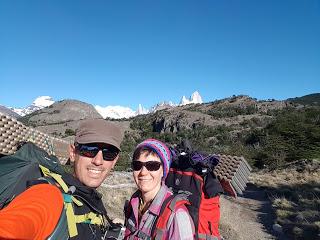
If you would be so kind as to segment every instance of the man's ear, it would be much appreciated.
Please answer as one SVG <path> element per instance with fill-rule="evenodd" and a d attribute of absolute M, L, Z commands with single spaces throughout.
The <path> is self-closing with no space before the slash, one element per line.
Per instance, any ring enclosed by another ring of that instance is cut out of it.
<path fill-rule="evenodd" d="M 76 150 L 74 145 L 72 144 L 70 144 L 69 147 L 69 156 L 70 162 L 74 162 L 75 160 Z"/>
<path fill-rule="evenodd" d="M 119 158 L 120 154 L 118 154 L 118 156 L 113 160 L 112 169 L 113 169 L 115 165 Z"/>

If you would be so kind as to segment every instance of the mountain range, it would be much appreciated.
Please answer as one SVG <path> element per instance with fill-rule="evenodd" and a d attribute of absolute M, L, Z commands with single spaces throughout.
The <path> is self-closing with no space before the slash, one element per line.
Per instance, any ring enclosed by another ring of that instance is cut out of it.
<path fill-rule="evenodd" d="M 135 116 L 140 115 L 151 113 L 168 108 L 190 104 L 195 104 L 199 103 L 199 104 L 203 103 L 202 97 L 198 91 L 195 91 L 189 99 L 184 96 L 182 96 L 180 103 L 176 104 L 170 101 L 165 101 L 157 104 L 149 109 L 144 108 L 140 103 L 136 111 L 135 111 L 128 107 L 122 106 L 109 106 L 103 107 L 98 105 L 94 106 L 97 111 L 103 118 L 116 119 L 130 118 Z M 56 102 L 49 96 L 40 96 L 35 99 L 32 104 L 24 108 L 20 108 L 0 106 L 0 112 L 2 112 L 16 118 L 22 117 L 49 106 Z"/>
<path fill-rule="evenodd" d="M 171 103 L 161 103 L 150 109 L 148 114 L 140 114 L 134 117 L 118 119 L 108 118 L 123 129 L 125 133 L 125 138 L 123 150 L 124 155 L 130 153 L 132 149 L 142 138 L 159 138 L 167 142 L 178 144 L 179 140 L 187 138 L 195 142 L 199 149 L 232 155 L 243 155 L 251 159 L 256 158 L 252 151 L 257 154 L 256 149 L 262 144 L 267 145 L 259 153 L 264 160 L 264 151 L 271 153 L 268 148 L 273 149 L 281 143 L 286 141 L 286 132 L 277 132 L 274 139 L 269 139 L 274 130 L 272 126 L 279 126 L 282 130 L 288 127 L 293 127 L 293 131 L 299 130 L 298 135 L 310 134 L 303 129 L 311 124 L 310 133 L 316 136 L 319 129 L 319 122 L 320 110 L 319 106 L 320 100 L 320 93 L 278 101 L 273 99 L 261 100 L 244 95 L 239 95 L 200 104 L 175 105 Z M 90 104 L 76 100 L 65 100 L 57 101 L 50 105 L 18 119 L 22 123 L 52 136 L 72 141 L 75 130 L 84 119 L 95 118 L 102 118 L 94 106 Z M 314 142 L 318 144 L 318 140 L 311 138 Z M 302 136 L 303 142 L 308 141 Z M 302 123 L 296 123 L 298 119 Z M 141 105 L 139 111 L 143 110 Z M 281 138 L 280 143 L 276 142 Z"/>
<path fill-rule="evenodd" d="M 20 116 L 24 116 L 32 113 L 45 107 L 47 107 L 51 105 L 55 102 L 51 97 L 47 96 L 40 96 L 35 99 L 32 104 L 24 108 L 21 108 L 7 107 L 11 110 L 16 113 Z"/>

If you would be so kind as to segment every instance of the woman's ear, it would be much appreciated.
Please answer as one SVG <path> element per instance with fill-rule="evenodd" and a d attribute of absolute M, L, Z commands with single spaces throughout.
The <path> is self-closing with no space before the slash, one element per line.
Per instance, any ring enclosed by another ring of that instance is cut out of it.
<path fill-rule="evenodd" d="M 165 180 L 164 173 L 164 166 L 162 164 L 161 175 L 161 179 L 164 180 Z"/>

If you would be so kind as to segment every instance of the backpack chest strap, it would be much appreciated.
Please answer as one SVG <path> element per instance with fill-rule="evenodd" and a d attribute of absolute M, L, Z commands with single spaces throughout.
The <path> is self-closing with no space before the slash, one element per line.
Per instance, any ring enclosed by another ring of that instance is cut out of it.
<path fill-rule="evenodd" d="M 85 223 L 98 225 L 102 225 L 103 223 L 103 217 L 100 215 L 96 214 L 92 212 L 87 213 L 82 215 L 75 215 L 76 223 Z"/>
<path fill-rule="evenodd" d="M 132 234 L 132 238 L 128 238 L 130 239 L 134 239 L 135 236 L 139 238 L 140 239 L 146 240 L 150 240 L 152 239 L 151 234 L 149 234 L 146 233 L 141 229 L 136 228 L 135 225 L 134 221 L 130 218 L 129 217 L 127 227 L 130 231 Z M 157 218 L 158 217 L 150 212 L 147 212 L 148 216 L 144 223 L 143 228 L 144 229 L 149 230 L 150 233 L 152 232 L 152 229 L 156 222 Z"/>
<path fill-rule="evenodd" d="M 129 236 L 128 240 L 132 240 L 136 238 L 134 237 L 138 237 L 140 239 L 146 240 L 150 240 L 152 239 L 151 236 L 143 232 L 143 231 L 136 228 L 132 225 L 127 225 L 128 230 L 129 229 L 132 234 Z"/>

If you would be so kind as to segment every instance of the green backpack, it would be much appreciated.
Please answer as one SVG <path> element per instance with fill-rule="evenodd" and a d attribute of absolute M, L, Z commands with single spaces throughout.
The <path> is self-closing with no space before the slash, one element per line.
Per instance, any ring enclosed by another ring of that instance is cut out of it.
<path fill-rule="evenodd" d="M 73 204 L 81 207 L 83 203 L 72 196 L 66 183 L 62 180 L 61 175 L 65 173 L 57 157 L 49 154 L 34 144 L 29 142 L 24 144 L 12 155 L 4 156 L 0 158 L 0 210 L 8 204 L 18 195 L 27 189 L 29 183 L 31 183 L 41 179 L 51 184 L 59 183 L 64 200 L 64 210 L 61 215 L 58 223 L 54 231 L 48 239 L 52 240 L 57 239 L 62 240 L 78 235 L 76 224 L 83 222 L 100 225 L 103 224 L 103 216 L 91 212 L 81 215 L 74 215 Z"/>

